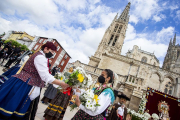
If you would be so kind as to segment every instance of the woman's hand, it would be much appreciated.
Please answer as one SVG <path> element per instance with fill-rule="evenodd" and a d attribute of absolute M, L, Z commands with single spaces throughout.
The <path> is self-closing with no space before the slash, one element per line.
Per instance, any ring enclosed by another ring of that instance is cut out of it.
<path fill-rule="evenodd" d="M 77 97 L 76 95 L 75 104 L 79 107 L 81 103 L 78 95 Z"/>

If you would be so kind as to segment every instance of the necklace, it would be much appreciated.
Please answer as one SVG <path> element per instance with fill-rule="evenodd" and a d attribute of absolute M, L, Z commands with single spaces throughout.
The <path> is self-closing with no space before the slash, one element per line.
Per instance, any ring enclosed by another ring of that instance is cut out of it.
<path fill-rule="evenodd" d="M 96 94 L 100 93 L 98 92 L 102 93 L 100 92 L 107 88 L 112 88 L 112 87 L 111 83 L 107 83 L 109 84 L 103 84 L 105 85 L 100 84 L 100 87 L 97 87 L 94 91 L 95 95 Z"/>

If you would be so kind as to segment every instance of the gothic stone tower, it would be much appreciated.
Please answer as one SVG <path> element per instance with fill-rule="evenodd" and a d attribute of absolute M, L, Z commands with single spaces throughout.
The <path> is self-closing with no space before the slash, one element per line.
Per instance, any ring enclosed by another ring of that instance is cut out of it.
<path fill-rule="evenodd" d="M 168 70 L 176 72 L 177 71 L 174 71 L 176 61 L 177 61 L 180 54 L 180 46 L 178 43 L 176 46 L 176 35 L 175 33 L 174 38 L 172 43 L 172 39 L 170 40 L 169 45 L 166 56 L 165 57 L 162 68 Z"/>
<path fill-rule="evenodd" d="M 106 52 L 112 52 L 117 54 L 121 54 L 122 45 L 123 45 L 127 28 L 129 20 L 129 16 L 130 2 L 129 2 L 127 6 L 125 8 L 121 15 L 117 19 L 118 15 L 118 14 L 116 15 L 111 24 L 107 29 L 98 47 L 93 57 L 92 55 L 90 58 L 89 65 L 96 67 L 98 67 L 98 65 L 101 59 L 102 54 Z"/>

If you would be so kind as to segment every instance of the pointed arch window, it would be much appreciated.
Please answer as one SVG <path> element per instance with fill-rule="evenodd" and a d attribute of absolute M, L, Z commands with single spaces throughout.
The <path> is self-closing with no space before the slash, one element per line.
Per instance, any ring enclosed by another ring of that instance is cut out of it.
<path fill-rule="evenodd" d="M 116 32 L 118 28 L 118 24 L 116 24 L 114 30 L 114 32 Z"/>
<path fill-rule="evenodd" d="M 169 83 L 168 81 L 165 85 L 165 87 L 164 91 L 166 94 L 170 94 L 171 95 L 172 94 L 173 86 L 171 80 Z"/>
<path fill-rule="evenodd" d="M 118 33 L 120 33 L 122 28 L 122 25 L 120 25 L 118 29 Z"/>
<path fill-rule="evenodd" d="M 179 57 L 180 51 L 177 51 L 177 59 Z"/>
<path fill-rule="evenodd" d="M 114 41 L 112 45 L 113 47 L 115 45 L 118 38 L 118 36 L 116 36 Z"/>
<path fill-rule="evenodd" d="M 114 37 L 114 35 L 111 35 L 111 37 L 109 41 L 108 46 L 110 44 Z"/>
<path fill-rule="evenodd" d="M 145 57 L 144 56 L 141 60 L 142 62 L 147 63 L 147 58 Z"/>

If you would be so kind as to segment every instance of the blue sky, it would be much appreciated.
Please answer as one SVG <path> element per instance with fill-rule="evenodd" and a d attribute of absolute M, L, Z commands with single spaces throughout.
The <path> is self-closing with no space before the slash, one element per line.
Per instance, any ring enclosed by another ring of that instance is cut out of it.
<path fill-rule="evenodd" d="M 179 31 L 180 27 L 180 4 L 179 0 L 37 0 L 26 1 L 22 0 L 8 0 L 4 1 L 2 0 L 0 6 L 0 33 L 6 32 L 10 30 L 21 31 L 25 31 L 29 34 L 33 36 L 42 36 L 57 39 L 60 43 L 71 56 L 72 58 L 71 62 L 78 60 L 84 63 L 88 63 L 89 60 L 88 57 L 94 54 L 103 36 L 105 31 L 110 24 L 117 13 L 120 15 L 124 9 L 128 2 L 131 2 L 130 15 L 130 20 L 128 26 L 124 43 L 122 50 L 122 55 L 124 55 L 128 50 L 133 48 L 133 45 L 137 45 L 143 50 L 154 53 L 159 60 L 160 60 L 161 66 L 166 53 L 170 38 L 174 38 L 173 37 L 176 31 L 177 37 L 177 43 L 179 43 L 180 35 Z"/>

